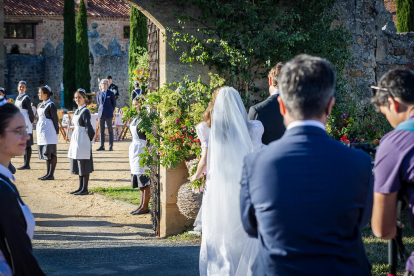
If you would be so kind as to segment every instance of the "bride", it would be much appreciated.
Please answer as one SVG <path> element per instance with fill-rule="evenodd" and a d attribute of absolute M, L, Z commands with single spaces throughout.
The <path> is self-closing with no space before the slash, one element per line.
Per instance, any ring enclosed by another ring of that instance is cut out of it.
<path fill-rule="evenodd" d="M 202 226 L 202 241 L 200 253 L 200 276 L 215 275 L 223 276 L 228 275 L 247 275 L 250 267 L 251 259 L 255 257 L 255 240 L 248 238 L 242 226 L 239 203 L 240 193 L 240 184 L 243 160 L 247 154 L 262 147 L 261 139 L 264 129 L 260 121 L 250 121 L 238 92 L 233 87 L 223 87 L 215 92 L 211 103 L 208 109 L 211 113 L 211 128 L 209 137 L 207 157 L 207 182 L 203 199 Z"/>

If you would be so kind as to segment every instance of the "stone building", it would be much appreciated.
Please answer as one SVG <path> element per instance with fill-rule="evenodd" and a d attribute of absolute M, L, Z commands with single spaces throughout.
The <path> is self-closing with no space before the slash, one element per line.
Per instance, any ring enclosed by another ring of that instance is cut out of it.
<path fill-rule="evenodd" d="M 4 43 L 9 54 L 13 44 L 18 44 L 21 53 L 35 54 L 39 54 L 48 41 L 55 48 L 58 46 L 59 42 L 63 42 L 63 35 L 64 27 L 63 16 L 64 0 L 4 0 Z M 129 39 L 129 29 L 130 5 L 122 0 L 84 0 L 87 8 L 88 22 L 89 27 L 94 22 L 98 23 L 100 32 L 104 45 L 108 45 L 113 38 L 120 42 L 122 52 L 126 50 L 126 45 Z M 78 10 L 79 0 L 75 0 L 75 13 Z"/>
<path fill-rule="evenodd" d="M 384 5 L 387 10 L 393 15 L 393 21 L 395 25 L 397 25 L 396 10 L 396 0 L 384 0 Z"/>

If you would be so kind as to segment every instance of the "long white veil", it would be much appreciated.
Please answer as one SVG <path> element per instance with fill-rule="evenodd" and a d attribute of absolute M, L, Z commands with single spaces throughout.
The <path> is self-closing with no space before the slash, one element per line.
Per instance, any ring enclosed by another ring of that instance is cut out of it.
<path fill-rule="evenodd" d="M 219 91 L 212 113 L 212 119 L 208 153 L 208 171 L 206 187 L 203 202 L 202 223 L 203 227 L 202 242 L 200 254 L 200 275 L 235 275 L 238 267 L 240 259 L 248 237 L 242 226 L 240 211 L 240 183 L 244 156 L 253 151 L 253 145 L 249 133 L 249 121 L 246 111 L 239 94 L 234 88 L 226 87 Z"/>

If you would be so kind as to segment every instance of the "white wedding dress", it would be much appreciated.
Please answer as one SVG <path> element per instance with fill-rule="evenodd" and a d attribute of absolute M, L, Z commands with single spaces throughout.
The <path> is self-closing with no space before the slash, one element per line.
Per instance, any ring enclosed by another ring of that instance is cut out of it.
<path fill-rule="evenodd" d="M 208 144 L 207 181 L 202 206 L 202 239 L 199 268 L 201 276 L 214 275 L 220 276 L 249 275 L 249 270 L 257 252 L 257 239 L 249 239 L 243 228 L 240 213 L 240 183 L 244 158 L 247 154 L 259 149 L 263 146 L 261 140 L 264 129 L 260 121 L 250 121 L 238 92 L 234 88 L 226 87 L 221 89 L 216 99 L 212 115 L 212 121 Z"/>

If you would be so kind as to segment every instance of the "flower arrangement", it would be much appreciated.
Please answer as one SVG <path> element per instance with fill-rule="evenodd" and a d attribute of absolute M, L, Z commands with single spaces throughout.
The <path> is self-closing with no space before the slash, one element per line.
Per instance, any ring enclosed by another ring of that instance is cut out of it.
<path fill-rule="evenodd" d="M 143 97 L 146 102 L 146 106 L 140 106 L 140 115 L 142 119 L 140 126 L 141 131 L 145 132 L 150 143 L 145 153 L 140 155 L 141 159 L 141 165 L 146 166 L 150 166 L 159 164 L 168 168 L 176 167 L 181 161 L 185 161 L 193 159 L 201 154 L 200 142 L 196 133 L 195 126 L 202 121 L 202 116 L 212 97 L 212 94 L 216 88 L 223 85 L 224 81 L 216 75 L 212 75 L 210 86 L 203 84 L 199 78 L 197 82 L 189 81 L 186 76 L 183 82 L 168 84 L 154 92 Z"/>
<path fill-rule="evenodd" d="M 12 98 L 10 98 L 6 100 L 8 101 L 8 102 L 12 104 L 16 103 L 15 102 Z"/>
<path fill-rule="evenodd" d="M 193 192 L 199 193 L 203 192 L 206 180 L 206 172 L 207 171 L 203 172 L 203 177 L 194 181 L 191 182 L 191 186 L 193 190 Z M 190 177 L 188 179 L 190 180 L 193 175 L 197 172 L 197 168 L 200 160 L 200 158 L 196 158 L 186 162 L 186 165 L 188 169 Z"/>
<path fill-rule="evenodd" d="M 98 108 L 97 104 L 91 104 L 87 105 L 87 107 L 91 113 L 92 114 L 96 113 L 97 111 L 98 113 Z"/>
<path fill-rule="evenodd" d="M 149 85 L 149 56 L 148 51 L 140 47 L 139 48 L 140 53 L 136 55 L 137 57 L 137 66 L 133 71 L 133 75 L 131 81 L 138 81 L 140 84 L 140 88 L 145 92 Z"/>
<path fill-rule="evenodd" d="M 338 105 L 334 107 L 327 123 L 326 127 L 328 134 L 335 139 L 338 140 L 347 145 L 354 143 L 368 143 L 375 147 L 379 144 L 379 140 L 388 132 L 392 130 L 392 128 L 384 116 L 376 111 L 374 107 L 370 102 L 369 98 L 361 98 L 357 91 L 356 95 L 348 95 L 340 100 Z"/>

